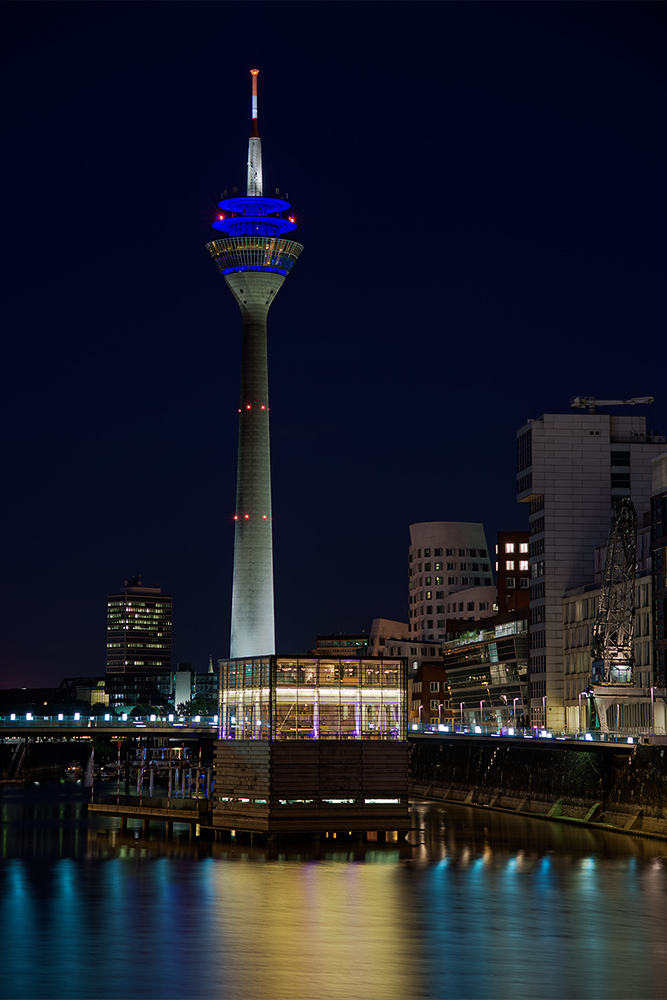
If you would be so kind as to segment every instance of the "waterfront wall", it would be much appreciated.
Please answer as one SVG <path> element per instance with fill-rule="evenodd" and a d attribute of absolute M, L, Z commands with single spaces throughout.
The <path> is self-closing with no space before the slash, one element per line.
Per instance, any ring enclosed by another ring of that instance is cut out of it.
<path fill-rule="evenodd" d="M 411 763 L 411 794 L 415 796 L 488 807 L 567 821 L 610 826 L 616 829 L 667 836 L 667 747 L 646 745 L 598 747 L 588 749 L 558 748 L 533 741 L 505 743 L 438 740 L 412 740 Z"/>

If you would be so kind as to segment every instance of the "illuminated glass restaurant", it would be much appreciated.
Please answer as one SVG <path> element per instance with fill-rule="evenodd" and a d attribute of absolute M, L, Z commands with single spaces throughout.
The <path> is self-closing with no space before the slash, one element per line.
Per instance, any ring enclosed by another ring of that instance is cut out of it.
<path fill-rule="evenodd" d="M 220 660 L 219 736 L 223 739 L 251 740 L 404 740 L 406 736 L 406 661 L 401 658 L 364 658 L 356 659 L 273 656 Z"/>

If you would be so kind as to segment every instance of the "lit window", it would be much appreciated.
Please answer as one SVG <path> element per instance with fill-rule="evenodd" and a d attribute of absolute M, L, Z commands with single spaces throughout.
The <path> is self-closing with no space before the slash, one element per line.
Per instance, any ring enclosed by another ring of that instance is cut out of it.
<path fill-rule="evenodd" d="M 528 560 L 521 560 L 519 563 L 519 570 L 525 572 L 529 571 L 528 570 Z"/>
<path fill-rule="evenodd" d="M 528 548 L 528 543 L 520 543 L 520 552 L 523 553 L 528 553 L 529 549 Z"/>
<path fill-rule="evenodd" d="M 506 543 L 505 546 L 505 552 L 509 554 L 510 553 L 514 553 L 515 548 L 514 547 L 514 543 Z"/>
<path fill-rule="evenodd" d="M 513 571 L 515 567 L 515 564 L 513 560 L 506 560 L 506 570 L 511 570 Z"/>

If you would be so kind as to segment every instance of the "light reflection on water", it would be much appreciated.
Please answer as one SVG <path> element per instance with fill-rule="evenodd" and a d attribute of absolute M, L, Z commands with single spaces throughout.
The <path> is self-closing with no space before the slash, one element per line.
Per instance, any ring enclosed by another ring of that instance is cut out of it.
<path fill-rule="evenodd" d="M 667 911 L 667 844 L 466 808 L 423 804 L 414 807 L 413 844 L 303 843 L 269 850 L 247 844 L 190 840 L 185 826 L 170 840 L 156 827 L 144 838 L 137 829 L 121 834 L 116 820 L 86 818 L 82 793 L 67 791 L 4 793 L 0 802 L 0 940 L 4 949 L 0 994 L 7 998 L 202 998 L 221 1000 L 279 998 L 449 998 L 453 1000 L 528 997 L 581 1000 L 664 997 L 667 968 L 664 916 Z"/>

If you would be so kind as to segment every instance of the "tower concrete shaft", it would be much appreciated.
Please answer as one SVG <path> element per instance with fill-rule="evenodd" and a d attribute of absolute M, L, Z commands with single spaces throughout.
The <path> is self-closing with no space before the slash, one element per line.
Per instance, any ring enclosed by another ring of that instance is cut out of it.
<path fill-rule="evenodd" d="M 266 317 L 270 306 L 284 280 L 283 275 L 258 271 L 245 271 L 226 275 L 225 279 L 241 309 L 243 321 L 235 528 L 230 657 L 274 654 L 275 649 L 270 448 Z"/>

